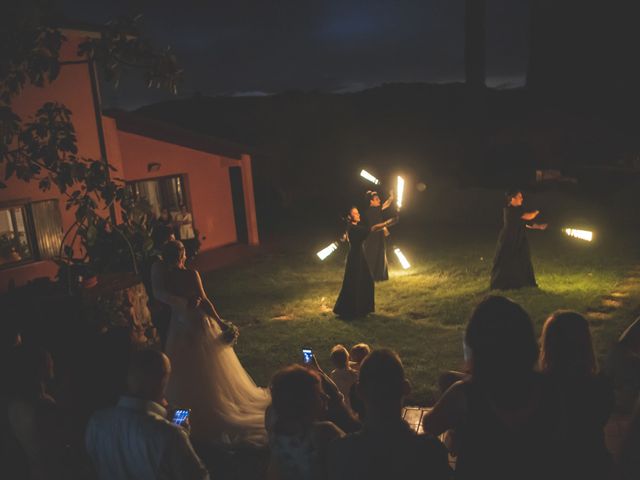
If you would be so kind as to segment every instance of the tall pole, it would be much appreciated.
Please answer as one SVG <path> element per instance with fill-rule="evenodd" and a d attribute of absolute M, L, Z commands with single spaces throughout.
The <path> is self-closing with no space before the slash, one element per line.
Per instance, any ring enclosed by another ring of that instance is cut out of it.
<path fill-rule="evenodd" d="M 485 55 L 486 41 L 486 0 L 465 0 L 465 81 L 467 86 L 476 89 L 481 89 L 485 88 L 486 67 Z"/>
<path fill-rule="evenodd" d="M 89 71 L 93 102 L 95 116 L 95 120 L 98 137 L 101 158 L 105 165 L 107 180 L 110 180 L 110 171 L 102 121 L 101 100 L 95 62 L 90 58 L 87 63 Z M 109 209 L 111 222 L 115 225 L 117 224 L 116 210 L 113 202 L 111 202 Z"/>

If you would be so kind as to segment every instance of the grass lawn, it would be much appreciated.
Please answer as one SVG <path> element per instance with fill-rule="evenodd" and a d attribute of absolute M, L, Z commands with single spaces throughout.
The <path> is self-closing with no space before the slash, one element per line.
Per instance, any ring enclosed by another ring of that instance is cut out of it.
<path fill-rule="evenodd" d="M 323 263 L 313 254 L 331 240 L 313 234 L 289 236 L 268 248 L 268 253 L 258 256 L 239 266 L 210 272 L 204 276 L 205 287 L 223 317 L 235 322 L 242 331 L 236 350 L 241 360 L 258 384 L 265 386 L 278 367 L 300 360 L 301 346 L 311 346 L 325 371 L 331 369 L 328 357 L 330 349 L 336 342 L 348 346 L 364 341 L 374 347 L 390 347 L 401 355 L 413 387 L 410 404 L 430 405 L 437 396 L 437 379 L 439 372 L 460 367 L 462 360 L 462 338 L 464 326 L 473 307 L 488 291 L 489 274 L 498 231 L 445 228 L 427 231 L 423 226 L 411 232 L 403 231 L 391 237 L 413 264 L 409 270 L 403 271 L 395 258 L 390 258 L 390 281 L 376 285 L 376 312 L 364 319 L 349 321 L 337 320 L 331 311 L 341 285 L 347 248 L 343 246 Z M 637 242 L 630 236 L 619 238 L 603 235 L 591 243 L 564 237 L 559 231 L 529 232 L 533 262 L 539 287 L 507 292 L 508 296 L 522 304 L 531 315 L 538 330 L 548 313 L 559 308 L 568 308 L 583 312 L 600 304 L 602 296 L 624 287 L 631 295 L 609 319 L 593 319 L 591 323 L 598 354 L 601 358 L 611 342 L 631 322 L 637 306 L 636 297 L 638 288 L 624 284 L 626 275 L 638 262 Z"/>

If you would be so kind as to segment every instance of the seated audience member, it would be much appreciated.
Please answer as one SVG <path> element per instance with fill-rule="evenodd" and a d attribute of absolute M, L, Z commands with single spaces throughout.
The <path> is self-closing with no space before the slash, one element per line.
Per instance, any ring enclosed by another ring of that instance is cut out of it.
<path fill-rule="evenodd" d="M 469 378 L 455 383 L 445 393 L 430 412 L 424 415 L 423 425 L 426 432 L 437 435 L 453 429 L 454 449 L 457 454 L 456 479 L 529 479 L 552 478 L 555 452 L 562 450 L 552 442 L 558 420 L 557 415 L 546 389 L 543 377 L 535 371 L 538 355 L 538 347 L 529 315 L 519 305 L 503 296 L 488 296 L 476 306 L 467 325 L 465 339 L 471 353 Z"/>
<path fill-rule="evenodd" d="M 350 352 L 350 367 L 354 370 L 359 371 L 360 365 L 366 356 L 371 352 L 371 348 L 365 343 L 359 343 L 351 347 Z"/>
<path fill-rule="evenodd" d="M 10 390 L 6 413 L 10 431 L 14 441 L 9 441 L 5 446 L 14 458 L 6 458 L 10 463 L 3 466 L 2 471 L 12 473 L 6 478 L 21 478 L 19 472 L 29 472 L 27 477 L 31 479 L 61 479 L 68 475 L 70 466 L 64 464 L 69 436 L 65 430 L 61 412 L 54 399 L 47 391 L 46 386 L 53 378 L 53 362 L 49 353 L 42 349 L 30 346 L 23 346 L 15 352 L 13 359 L 15 372 L 14 381 Z"/>
<path fill-rule="evenodd" d="M 403 399 L 410 391 L 410 386 L 405 377 L 403 366 L 397 354 L 390 350 L 375 350 L 362 362 L 357 389 L 365 404 L 367 415 L 362 431 L 348 435 L 332 443 L 329 452 L 329 478 L 349 480 L 387 478 L 407 479 L 412 478 L 446 479 L 451 477 L 446 448 L 436 439 L 429 436 L 416 434 L 402 418 Z"/>
<path fill-rule="evenodd" d="M 617 342 L 613 345 L 606 358 L 603 369 L 612 380 L 614 385 L 616 400 L 616 411 L 625 412 L 631 412 L 636 402 L 640 389 L 640 316 L 622 333 Z"/>
<path fill-rule="evenodd" d="M 356 373 L 359 371 L 361 363 L 364 359 L 371 351 L 370 347 L 365 343 L 359 343 L 351 347 L 350 354 L 350 360 L 349 365 Z M 348 395 L 350 408 L 361 422 L 365 417 L 365 409 L 364 404 L 358 394 L 354 384 L 353 384 Z"/>
<path fill-rule="evenodd" d="M 128 395 L 120 398 L 117 406 L 97 412 L 90 419 L 86 433 L 86 447 L 100 479 L 108 480 L 131 479 L 208 479 L 210 475 L 194 451 L 185 428 L 169 422 L 164 395 L 171 370 L 168 356 L 153 350 L 144 350 L 135 353 L 132 358 L 127 377 Z"/>
<path fill-rule="evenodd" d="M 560 430 L 558 440 L 563 447 L 561 471 L 555 471 L 563 478 L 598 479 L 606 479 L 612 467 L 611 456 L 605 445 L 604 428 L 612 411 L 614 402 L 613 390 L 609 379 L 598 373 L 589 325 L 584 317 L 577 312 L 560 310 L 553 313 L 544 324 L 540 341 L 541 348 L 540 369 L 547 378 L 552 394 L 557 402 L 562 413 L 563 426 Z"/>
<path fill-rule="evenodd" d="M 320 374 L 314 370 L 295 365 L 281 370 L 274 375 L 271 384 L 272 403 L 268 417 L 273 420 L 268 429 L 271 457 L 268 479 L 297 480 L 322 479 L 326 478 L 326 453 L 329 442 L 345 434 L 332 422 L 320 421 L 326 414 L 328 396 L 323 392 Z"/>
<path fill-rule="evenodd" d="M 619 454 L 617 470 L 617 474 L 614 478 L 621 480 L 637 480 L 640 476 L 640 399 L 639 399 L 634 410 L 630 424 L 622 444 Z"/>
<path fill-rule="evenodd" d="M 358 376 L 356 371 L 350 368 L 349 363 L 349 353 L 343 345 L 337 345 L 332 348 L 330 359 L 335 369 L 330 373 L 330 377 L 343 395 L 346 405 L 351 409 L 350 400 L 351 387 L 356 383 Z"/>

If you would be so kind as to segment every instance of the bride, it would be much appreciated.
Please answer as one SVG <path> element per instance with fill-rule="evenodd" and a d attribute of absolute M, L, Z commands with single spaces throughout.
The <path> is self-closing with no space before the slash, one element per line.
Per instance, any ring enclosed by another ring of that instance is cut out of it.
<path fill-rule="evenodd" d="M 163 263 L 157 262 L 152 272 L 153 293 L 159 300 L 171 305 L 172 312 L 166 351 L 172 363 L 172 370 L 167 389 L 167 399 L 174 408 L 191 408 L 192 437 L 200 441 L 229 444 L 248 443 L 262 445 L 267 443 L 264 421 L 265 411 L 270 402 L 269 390 L 257 387 L 238 359 L 230 343 L 234 338 L 234 327 L 227 324 L 222 320 L 204 291 L 199 273 L 185 268 L 185 248 L 181 242 L 172 240 L 163 247 Z"/>

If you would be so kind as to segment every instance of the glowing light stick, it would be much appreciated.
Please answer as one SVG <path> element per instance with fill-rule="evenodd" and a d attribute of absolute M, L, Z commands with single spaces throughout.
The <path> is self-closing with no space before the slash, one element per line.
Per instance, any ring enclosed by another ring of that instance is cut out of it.
<path fill-rule="evenodd" d="M 365 170 L 364 169 L 360 172 L 360 176 L 373 183 L 376 185 L 380 185 L 380 181 L 375 177 Z"/>
<path fill-rule="evenodd" d="M 397 199 L 396 203 L 398 211 L 402 207 L 404 188 L 405 181 L 404 180 L 401 176 L 397 176 Z"/>
<path fill-rule="evenodd" d="M 563 232 L 569 236 L 572 237 L 591 242 L 593 238 L 593 232 L 591 231 L 574 229 L 572 228 L 563 228 Z"/>
<path fill-rule="evenodd" d="M 394 248 L 394 253 L 395 253 L 403 268 L 403 269 L 407 269 L 411 266 L 407 259 L 398 247 Z"/>
<path fill-rule="evenodd" d="M 319 259 L 323 261 L 324 260 L 336 250 L 337 250 L 338 246 L 338 242 L 333 242 L 333 243 L 329 245 L 320 251 L 316 254 L 319 258 Z"/>

